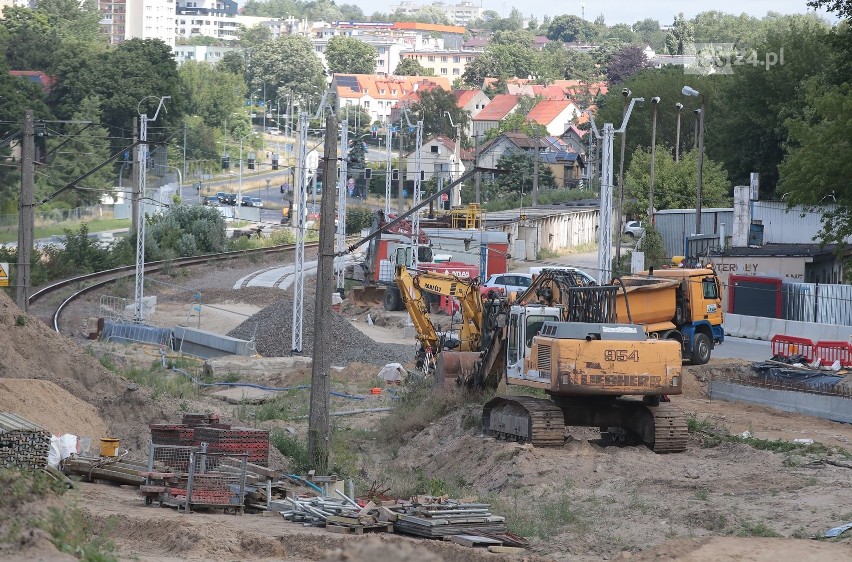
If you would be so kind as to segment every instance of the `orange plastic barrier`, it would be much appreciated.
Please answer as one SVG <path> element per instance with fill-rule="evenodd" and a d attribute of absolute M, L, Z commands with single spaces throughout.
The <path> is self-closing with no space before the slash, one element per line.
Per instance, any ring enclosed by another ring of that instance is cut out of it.
<path fill-rule="evenodd" d="M 786 336 L 781 334 L 772 337 L 772 356 L 791 357 L 798 355 L 802 356 L 810 363 L 817 356 L 815 352 L 816 347 L 813 341 L 806 338 L 799 338 L 795 336 Z"/>

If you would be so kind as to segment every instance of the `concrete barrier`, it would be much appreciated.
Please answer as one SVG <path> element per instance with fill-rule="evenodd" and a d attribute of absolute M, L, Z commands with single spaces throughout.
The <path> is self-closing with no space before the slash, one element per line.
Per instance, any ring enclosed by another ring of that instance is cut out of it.
<path fill-rule="evenodd" d="M 751 316 L 742 316 L 741 320 L 740 333 L 740 337 L 752 339 L 756 339 L 755 334 L 757 326 L 757 317 Z"/>
<path fill-rule="evenodd" d="M 730 336 L 739 337 L 741 329 L 741 315 L 733 314 L 725 314 L 723 321 L 723 326 L 726 336 Z"/>
<path fill-rule="evenodd" d="M 255 354 L 255 343 L 215 333 L 187 327 L 175 327 L 174 334 L 176 339 L 209 349 L 241 356 L 251 356 Z"/>
<path fill-rule="evenodd" d="M 711 398 L 727 401 L 739 401 L 771 407 L 786 412 L 797 413 L 845 423 L 852 423 L 852 399 L 841 396 L 823 395 L 792 391 L 771 389 L 741 385 L 724 381 L 711 381 Z"/>
<path fill-rule="evenodd" d="M 770 331 L 768 339 L 771 340 L 773 336 L 780 334 L 785 335 L 787 334 L 787 321 L 782 319 L 772 319 L 770 324 Z"/>
<path fill-rule="evenodd" d="M 756 321 L 756 325 L 753 337 L 755 339 L 766 341 L 770 340 L 770 334 L 772 327 L 772 318 L 765 318 L 757 317 Z"/>

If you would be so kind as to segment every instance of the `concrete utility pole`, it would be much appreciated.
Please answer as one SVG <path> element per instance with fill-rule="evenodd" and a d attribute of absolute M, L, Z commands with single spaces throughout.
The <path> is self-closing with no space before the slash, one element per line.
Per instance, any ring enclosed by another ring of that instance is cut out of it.
<path fill-rule="evenodd" d="M 531 198 L 531 205 L 536 207 L 539 187 L 538 183 L 539 181 L 539 152 L 540 140 L 538 135 L 536 132 L 535 141 L 534 163 L 532 183 Z"/>
<path fill-rule="evenodd" d="M 138 223 L 139 205 L 139 168 L 140 164 L 139 157 L 140 152 L 138 148 L 134 148 L 132 154 L 132 168 L 131 172 L 132 176 L 131 189 L 131 211 L 132 217 L 131 224 L 129 229 L 131 233 L 135 232 Z M 133 116 L 133 144 L 137 147 L 139 125 L 137 116 Z"/>
<path fill-rule="evenodd" d="M 308 437 L 308 454 L 312 467 L 320 474 L 326 474 L 328 469 L 330 376 L 331 357 L 327 350 L 331 348 L 332 338 L 331 328 L 332 320 L 331 302 L 335 279 L 334 270 L 334 230 L 335 199 L 327 192 L 320 203 L 320 229 L 314 325 L 314 337 Z M 332 186 L 330 179 L 336 177 L 337 163 L 337 119 L 332 111 L 326 118 L 325 144 L 323 157 L 325 182 Z"/>
<path fill-rule="evenodd" d="M 385 188 L 385 205 L 384 212 L 386 221 L 391 211 L 392 189 L 392 126 L 389 122 L 386 126 L 386 141 L 385 145 L 386 153 L 386 165 Z"/>
<path fill-rule="evenodd" d="M 401 215 L 405 212 L 404 205 L 404 200 L 403 191 L 407 168 L 407 166 L 403 159 L 403 117 L 404 111 L 400 110 L 400 122 L 398 131 L 399 139 L 399 150 L 398 165 L 399 169 L 398 186 L 398 214 Z"/>
<path fill-rule="evenodd" d="M 28 303 L 30 283 L 30 267 L 33 242 L 34 218 L 34 161 L 35 155 L 34 132 L 34 119 L 32 110 L 27 110 L 24 115 L 21 160 L 21 183 L 18 242 L 17 250 L 16 301 L 19 308 L 25 312 L 28 310 Z"/>
<path fill-rule="evenodd" d="M 624 163 L 626 147 L 626 131 L 622 133 L 621 141 L 620 160 L 618 183 L 618 195 L 616 208 L 617 212 L 616 217 L 616 224 L 617 232 L 615 233 L 616 239 L 616 259 L 620 264 L 621 256 L 621 245 L 623 214 L 624 188 Z M 627 114 L 628 100 L 632 92 L 626 88 L 622 88 L 622 94 L 624 98 L 623 116 Z"/>
<path fill-rule="evenodd" d="M 475 204 L 480 205 L 481 203 L 480 188 L 481 176 L 481 172 L 476 171 L 474 175 Z M 479 135 L 475 133 L 474 140 L 475 138 L 474 159 L 474 169 L 478 168 L 479 150 Z"/>
<path fill-rule="evenodd" d="M 653 106 L 652 125 L 651 153 L 650 174 L 650 184 L 648 201 L 648 208 L 647 225 L 653 225 L 654 221 L 654 215 L 655 161 L 656 137 L 657 113 L 657 109 L 660 102 L 660 97 L 653 97 L 651 101 Z"/>

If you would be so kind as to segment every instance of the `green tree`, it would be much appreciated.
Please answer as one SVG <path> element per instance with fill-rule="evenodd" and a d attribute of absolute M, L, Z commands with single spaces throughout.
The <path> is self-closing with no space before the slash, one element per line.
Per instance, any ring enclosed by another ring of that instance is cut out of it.
<path fill-rule="evenodd" d="M 586 43 L 590 41 L 594 34 L 591 25 L 586 20 L 574 15 L 559 15 L 552 19 L 547 30 L 546 36 L 550 39 L 557 41 Z"/>
<path fill-rule="evenodd" d="M 746 51 L 743 63 L 732 65 L 733 75 L 723 82 L 720 94 L 722 105 L 718 112 L 707 112 L 708 154 L 725 164 L 732 181 L 737 185 L 747 184 L 751 171 L 760 173 L 761 194 L 772 194 L 778 181 L 778 166 L 783 158 L 787 135 L 786 120 L 805 115 L 808 111 L 806 100 L 807 90 L 801 85 L 811 77 L 822 74 L 826 69 L 826 62 L 832 59 L 832 49 L 828 25 L 813 16 L 784 16 L 774 20 L 767 26 L 765 39 L 756 45 L 752 54 Z M 766 67 L 763 53 L 780 54 L 784 48 L 784 64 Z M 753 55 L 754 64 L 748 62 Z"/>
<path fill-rule="evenodd" d="M 630 44 L 638 43 L 640 41 L 638 35 L 633 31 L 632 27 L 626 24 L 615 24 L 602 35 L 609 39 L 615 39 L 623 43 Z"/>
<path fill-rule="evenodd" d="M 247 94 L 247 89 L 242 77 L 229 72 L 219 65 L 211 65 L 205 62 L 187 61 L 180 68 L 178 73 L 180 79 L 181 97 L 185 102 L 185 112 L 189 115 L 199 116 L 208 127 L 223 127 L 227 119 L 234 113 L 242 110 Z"/>
<path fill-rule="evenodd" d="M 57 38 L 63 41 L 72 39 L 95 43 L 105 43 L 105 37 L 101 32 L 100 21 L 102 17 L 96 0 L 39 0 L 35 10 L 46 15 L 50 26 L 55 29 Z"/>
<path fill-rule="evenodd" d="M 348 36 L 338 35 L 331 38 L 327 45 L 325 52 L 326 63 L 331 74 L 343 73 L 348 74 L 375 74 L 376 62 L 378 56 L 378 52 L 375 47 L 358 39 Z"/>
<path fill-rule="evenodd" d="M 518 151 L 512 151 L 506 153 L 498 159 L 497 168 L 506 169 L 507 173 L 498 174 L 495 179 L 497 186 L 502 190 L 508 192 L 521 192 L 526 195 L 530 194 L 533 184 L 535 155 L 531 153 Z M 539 163 L 538 185 L 540 189 L 556 187 L 554 174 L 550 167 Z"/>
<path fill-rule="evenodd" d="M 6 63 L 11 70 L 49 70 L 54 54 L 59 50 L 59 43 L 58 30 L 51 26 L 49 16 L 43 12 L 14 6 L 9 6 L 3 9 L 3 19 L 0 19 L 0 27 L 3 31 L 4 39 L 4 47 Z"/>
<path fill-rule="evenodd" d="M 280 97 L 290 90 L 300 99 L 306 100 L 325 88 L 324 70 L 321 62 L 316 54 L 312 43 L 305 37 L 294 35 L 283 35 L 277 39 L 265 43 L 254 50 L 252 66 L 248 70 L 248 83 L 255 89 L 260 88 L 265 80 L 267 88 L 267 97 L 274 98 Z"/>
<path fill-rule="evenodd" d="M 564 73 L 563 77 L 566 79 L 575 79 L 582 80 L 586 82 L 594 82 L 600 78 L 600 72 L 593 57 L 588 53 L 575 49 L 569 49 L 566 51 L 567 57 L 567 63 L 564 69 Z"/>
<path fill-rule="evenodd" d="M 666 36 L 665 44 L 668 54 L 673 55 L 678 55 L 691 54 L 694 46 L 694 27 L 692 23 L 685 19 L 684 15 L 681 11 L 674 21 L 672 27 Z"/>
<path fill-rule="evenodd" d="M 247 26 L 240 24 L 237 30 L 238 41 L 241 47 L 248 48 L 253 48 L 272 40 L 272 33 L 270 28 L 265 25 L 261 25 Z"/>
<path fill-rule="evenodd" d="M 424 124 L 424 129 L 423 133 L 424 139 L 436 135 L 442 135 L 455 140 L 456 132 L 449 119 L 447 113 L 451 114 L 453 123 L 459 125 L 461 132 L 466 129 L 469 119 L 469 114 L 458 107 L 455 97 L 452 92 L 438 88 L 420 93 L 420 101 L 412 105 L 412 111 L 416 116 L 418 120 L 422 120 Z"/>
<path fill-rule="evenodd" d="M 93 125 L 86 127 L 80 126 L 67 130 L 65 135 L 48 138 L 46 147 L 49 152 L 59 148 L 46 168 L 41 168 L 36 180 L 37 199 L 41 199 L 66 185 L 72 180 L 95 168 L 108 159 L 111 154 L 108 131 L 98 121 L 101 113 L 99 99 L 95 96 L 85 97 L 78 111 L 71 116 L 74 121 L 92 121 Z M 71 208 L 96 204 L 102 195 L 113 192 L 117 177 L 111 166 L 106 166 L 89 176 L 78 184 L 75 189 L 65 191 L 53 203 L 62 202 Z"/>
<path fill-rule="evenodd" d="M 243 14 L 252 16 L 269 17 L 283 19 L 290 16 L 298 18 L 305 16 L 304 3 L 300 0 L 247 0 L 244 6 Z"/>
<path fill-rule="evenodd" d="M 695 149 L 681 155 L 680 162 L 675 162 L 671 153 L 664 147 L 658 145 L 655 156 L 655 186 L 654 205 L 657 210 L 694 208 L 696 202 L 698 153 Z M 628 214 L 643 215 L 647 212 L 650 177 L 650 150 L 639 148 L 633 155 L 625 175 L 625 196 L 628 201 L 625 205 L 625 209 Z M 721 164 L 713 161 L 705 156 L 703 164 L 702 187 L 702 201 L 704 207 L 725 207 L 731 204 L 731 185 Z"/>
<path fill-rule="evenodd" d="M 649 45 L 657 51 L 662 51 L 665 46 L 665 38 L 666 34 L 661 30 L 659 21 L 650 18 L 646 18 L 633 24 L 632 28 L 637 38 L 638 42 Z"/>
<path fill-rule="evenodd" d="M 852 19 L 852 1 L 848 0 L 809 0 L 807 4 L 811 7 L 818 9 L 824 9 L 835 14 L 841 18 Z"/>
<path fill-rule="evenodd" d="M 849 83 L 827 88 L 812 79 L 807 99 L 809 110 L 807 114 L 789 118 L 786 122 L 789 133 L 785 158 L 779 167 L 780 181 L 778 192 L 785 193 L 784 199 L 790 203 L 814 207 L 828 203 L 836 203 L 836 207 L 829 209 L 823 208 L 823 228 L 819 236 L 824 243 L 845 246 L 847 238 L 852 234 L 852 187 L 849 180 L 852 176 L 852 161 L 848 156 L 852 151 L 852 87 Z"/>
<path fill-rule="evenodd" d="M 697 14 L 693 20 L 694 36 L 696 41 L 704 43 L 734 43 L 737 48 L 751 48 L 761 32 L 765 22 L 742 12 L 739 16 L 716 11 L 708 11 Z"/>
<path fill-rule="evenodd" d="M 217 63 L 217 67 L 233 74 L 241 76 L 245 76 L 247 72 L 247 65 L 243 53 L 236 51 L 229 51 L 222 56 L 221 60 Z"/>
<path fill-rule="evenodd" d="M 422 66 L 422 65 L 418 60 L 411 58 L 405 58 L 400 61 L 394 72 L 394 75 L 401 76 L 429 76 L 433 74 L 432 71 Z"/>
<path fill-rule="evenodd" d="M 462 78 L 463 82 L 468 85 L 480 88 L 483 85 L 485 78 L 490 77 L 510 76 L 502 73 L 504 72 L 499 63 L 492 54 L 485 52 L 477 57 L 466 66 Z"/>

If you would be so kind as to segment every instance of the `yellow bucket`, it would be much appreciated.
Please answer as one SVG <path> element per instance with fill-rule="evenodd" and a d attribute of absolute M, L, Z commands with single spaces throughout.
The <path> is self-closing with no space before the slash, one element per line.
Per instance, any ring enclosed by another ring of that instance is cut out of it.
<path fill-rule="evenodd" d="M 100 455 L 104 457 L 116 457 L 118 453 L 119 443 L 119 439 L 111 438 L 100 438 Z"/>

